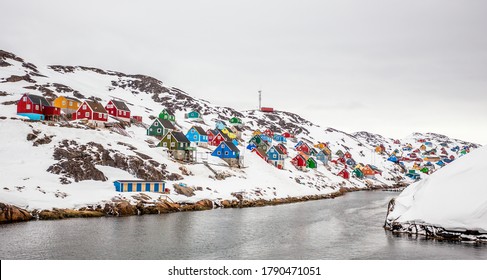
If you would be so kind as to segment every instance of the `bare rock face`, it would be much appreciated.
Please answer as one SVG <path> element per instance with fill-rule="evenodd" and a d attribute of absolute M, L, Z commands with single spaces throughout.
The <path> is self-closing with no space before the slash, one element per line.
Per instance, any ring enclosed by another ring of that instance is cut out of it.
<path fill-rule="evenodd" d="M 50 166 L 47 171 L 52 173 L 61 175 L 61 182 L 70 183 L 70 178 L 77 182 L 87 180 L 107 181 L 107 177 L 99 170 L 94 165 L 108 166 L 121 169 L 128 172 L 138 178 L 146 180 L 166 180 L 166 166 L 151 159 L 144 159 L 139 156 L 129 156 L 117 151 L 110 149 L 105 149 L 101 144 L 90 142 L 82 146 L 75 141 L 64 140 L 55 148 L 53 156 L 58 162 Z"/>
<path fill-rule="evenodd" d="M 175 192 L 179 194 L 184 195 L 188 197 L 194 196 L 194 190 L 192 188 L 180 186 L 179 184 L 174 184 L 173 187 Z"/>
<path fill-rule="evenodd" d="M 33 217 L 29 212 L 25 210 L 12 205 L 1 203 L 0 204 L 0 224 L 17 222 L 28 221 L 33 219 Z"/>

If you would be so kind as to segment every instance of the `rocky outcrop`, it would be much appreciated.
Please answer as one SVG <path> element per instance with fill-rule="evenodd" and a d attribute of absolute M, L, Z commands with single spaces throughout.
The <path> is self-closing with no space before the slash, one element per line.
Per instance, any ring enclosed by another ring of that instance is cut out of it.
<path fill-rule="evenodd" d="M 28 221 L 33 219 L 33 217 L 29 212 L 25 210 L 12 205 L 1 203 L 0 204 L 0 224 L 18 222 Z"/>
<path fill-rule="evenodd" d="M 131 156 L 112 149 L 106 149 L 100 144 L 92 142 L 82 145 L 75 141 L 62 140 L 54 150 L 53 158 L 59 162 L 50 166 L 47 171 L 52 173 L 61 175 L 62 182 L 70 183 L 70 178 L 77 182 L 87 180 L 107 181 L 106 176 L 94 166 L 97 165 L 108 166 L 124 170 L 140 179 L 157 181 L 166 179 L 166 165 L 157 162 L 151 159 L 144 159 L 139 156 Z"/>

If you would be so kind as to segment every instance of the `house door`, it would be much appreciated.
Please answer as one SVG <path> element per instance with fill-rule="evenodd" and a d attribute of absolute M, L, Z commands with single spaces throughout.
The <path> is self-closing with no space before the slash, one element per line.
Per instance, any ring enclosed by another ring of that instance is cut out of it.
<path fill-rule="evenodd" d="M 142 190 L 142 183 L 137 183 L 136 186 L 136 190 L 137 192 L 141 192 Z"/>
<path fill-rule="evenodd" d="M 133 183 L 128 183 L 128 187 L 127 190 L 128 192 L 132 192 L 133 190 Z"/>

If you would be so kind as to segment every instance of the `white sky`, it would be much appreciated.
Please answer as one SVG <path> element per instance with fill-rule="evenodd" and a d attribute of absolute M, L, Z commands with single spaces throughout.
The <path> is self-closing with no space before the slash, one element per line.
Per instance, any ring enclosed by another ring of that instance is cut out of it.
<path fill-rule="evenodd" d="M 245 110 L 258 107 L 258 89 L 263 90 L 263 105 L 297 113 L 322 126 L 329 126 L 349 132 L 364 130 L 390 137 L 402 138 L 413 132 L 434 132 L 487 145 L 487 1 L 452 0 L 420 1 L 373 0 L 301 1 L 274 0 L 270 1 L 189 0 L 169 1 L 84 1 L 50 0 L 44 1 L 0 0 L 0 49 L 10 51 L 35 63 L 92 66 L 129 73 L 147 74 L 213 103 Z"/>

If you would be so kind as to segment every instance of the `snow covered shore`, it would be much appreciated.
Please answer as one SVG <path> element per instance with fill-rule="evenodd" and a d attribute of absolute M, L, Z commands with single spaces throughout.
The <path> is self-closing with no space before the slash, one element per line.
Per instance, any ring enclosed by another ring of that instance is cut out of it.
<path fill-rule="evenodd" d="M 485 176 L 487 168 L 487 148 L 483 146 L 466 157 L 461 158 L 422 181 L 412 184 L 403 191 L 390 206 L 390 212 L 387 217 L 386 227 L 394 231 L 414 233 L 464 240 L 480 240 L 487 241 L 487 180 Z"/>

